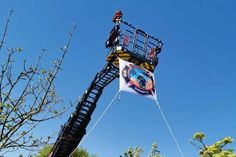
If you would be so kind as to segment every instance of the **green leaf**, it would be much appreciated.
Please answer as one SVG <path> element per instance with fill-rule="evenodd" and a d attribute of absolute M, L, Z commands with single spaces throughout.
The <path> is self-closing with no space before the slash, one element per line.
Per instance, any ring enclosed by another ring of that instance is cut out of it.
<path fill-rule="evenodd" d="M 226 137 L 222 140 L 225 144 L 232 143 L 233 142 L 233 138 L 231 137 Z"/>
<path fill-rule="evenodd" d="M 44 69 L 42 69 L 41 72 L 43 75 L 46 74 L 46 70 Z"/>
<path fill-rule="evenodd" d="M 193 139 L 196 140 L 200 141 L 204 139 L 205 138 L 205 134 L 202 132 L 198 132 L 194 134 Z"/>
<path fill-rule="evenodd" d="M 26 131 L 22 131 L 21 136 L 22 136 L 26 135 Z"/>
<path fill-rule="evenodd" d="M 4 104 L 4 108 L 5 107 L 8 109 L 12 107 L 10 104 Z"/>
<path fill-rule="evenodd" d="M 17 53 L 18 52 L 21 52 L 23 50 L 21 49 L 23 48 L 20 47 L 16 48 Z"/>

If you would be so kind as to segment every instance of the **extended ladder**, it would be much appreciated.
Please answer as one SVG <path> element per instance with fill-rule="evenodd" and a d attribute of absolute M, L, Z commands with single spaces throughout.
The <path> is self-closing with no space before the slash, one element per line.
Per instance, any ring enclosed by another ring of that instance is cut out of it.
<path fill-rule="evenodd" d="M 68 157 L 71 153 L 77 146 L 82 139 L 86 132 L 86 127 L 88 124 L 91 118 L 91 116 L 96 106 L 96 104 L 98 100 L 101 95 L 104 88 L 107 85 L 116 78 L 118 77 L 119 73 L 119 69 L 112 64 L 108 63 L 95 77 L 90 86 L 85 92 L 83 96 L 79 102 L 74 113 L 73 113 L 63 127 L 62 127 L 58 137 L 55 144 L 54 145 L 52 153 L 51 152 L 50 157 Z"/>

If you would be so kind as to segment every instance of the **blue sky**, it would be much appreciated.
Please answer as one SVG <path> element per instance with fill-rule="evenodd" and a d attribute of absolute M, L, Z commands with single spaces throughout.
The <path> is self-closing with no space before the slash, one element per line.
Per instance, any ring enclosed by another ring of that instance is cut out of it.
<path fill-rule="evenodd" d="M 228 136 L 236 137 L 236 107 L 235 90 L 236 84 L 236 47 L 236 12 L 235 7 L 236 1 L 230 0 L 223 1 L 219 0 L 210 1 L 200 0 L 152 0 L 146 1 L 104 0 L 96 1 L 86 0 L 50 1 L 46 0 L 36 1 L 24 0 L 20 1 L 14 0 L 6 0 L 1 2 L 0 17 L 0 30 L 3 30 L 5 19 L 12 7 L 16 8 L 11 22 L 7 40 L 7 47 L 22 47 L 26 58 L 33 62 L 39 54 L 41 48 L 48 48 L 49 50 L 45 63 L 58 56 L 58 49 L 63 46 L 67 38 L 67 32 L 72 26 L 73 22 L 78 23 L 78 29 L 73 39 L 70 51 L 63 65 L 63 69 L 56 80 L 57 90 L 67 104 L 71 100 L 73 101 L 85 91 L 95 75 L 105 65 L 105 58 L 108 51 L 103 45 L 113 25 L 111 19 L 116 9 L 122 9 L 125 20 L 153 35 L 162 39 L 164 46 L 159 58 L 160 62 L 155 72 L 157 91 L 159 100 L 170 124 L 181 146 L 186 157 L 196 157 L 198 151 L 188 142 L 194 132 L 201 131 L 205 132 L 207 136 L 207 142 L 212 143 L 223 137 Z M 176 157 L 180 156 L 159 112 L 153 101 L 127 93 L 123 93 L 121 101 L 116 101 L 99 124 L 82 145 L 91 152 L 102 157 L 112 157 L 118 156 L 130 146 L 141 146 L 144 150 L 144 156 L 149 152 L 152 142 L 156 141 L 163 156 L 168 157 Z M 105 90 L 98 103 L 88 128 L 92 126 L 115 94 L 118 89 L 118 80 L 114 80 Z M 65 124 L 72 110 L 60 119 L 44 123 L 36 130 L 36 134 L 46 136 L 60 129 L 60 125 Z M 10 157 L 17 156 L 18 152 L 6 156 Z M 236 150 L 236 143 L 232 145 Z"/>

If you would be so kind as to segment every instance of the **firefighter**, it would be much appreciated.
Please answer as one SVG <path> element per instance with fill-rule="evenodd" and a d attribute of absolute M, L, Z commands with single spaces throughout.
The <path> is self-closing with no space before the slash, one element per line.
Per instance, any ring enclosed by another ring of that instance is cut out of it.
<path fill-rule="evenodd" d="M 109 37 L 105 44 L 106 48 L 111 47 L 117 44 L 118 43 L 119 43 L 118 39 L 120 28 L 119 24 L 116 24 L 110 33 Z M 116 11 L 113 17 L 112 21 L 115 23 L 121 19 L 123 14 L 122 14 L 121 10 L 117 10 L 119 11 Z"/>
<path fill-rule="evenodd" d="M 155 60 L 155 59 L 158 53 L 159 54 L 161 52 L 161 48 L 158 46 L 155 47 L 157 48 L 151 48 L 149 53 L 149 57 L 151 60 Z"/>
<path fill-rule="evenodd" d="M 122 14 L 121 10 L 117 10 L 119 11 L 116 11 L 114 16 L 113 17 L 112 21 L 115 23 L 122 18 L 123 12 Z"/>
<path fill-rule="evenodd" d="M 156 56 L 156 48 L 151 48 L 149 54 L 149 58 L 152 60 L 154 60 Z"/>

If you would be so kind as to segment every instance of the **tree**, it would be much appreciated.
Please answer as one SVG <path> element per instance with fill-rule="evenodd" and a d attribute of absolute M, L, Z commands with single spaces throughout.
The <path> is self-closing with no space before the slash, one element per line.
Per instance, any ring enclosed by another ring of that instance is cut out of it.
<path fill-rule="evenodd" d="M 138 147 L 134 147 L 133 149 L 132 147 L 130 148 L 125 152 L 123 157 L 140 157 L 141 153 L 143 152 L 142 148 Z"/>
<path fill-rule="evenodd" d="M 81 148 L 76 148 L 76 149 L 72 155 L 71 157 L 98 157 L 95 155 L 90 155 L 87 151 L 86 149 L 79 147 Z M 51 145 L 47 145 L 43 147 L 36 156 L 37 157 L 48 157 L 51 151 L 53 146 Z"/>
<path fill-rule="evenodd" d="M 158 150 L 157 145 L 156 143 L 153 143 L 152 148 L 149 155 L 147 156 L 150 157 L 162 157 L 160 155 L 160 151 Z"/>
<path fill-rule="evenodd" d="M 69 49 L 70 42 L 76 27 L 75 25 L 69 33 L 69 37 L 65 46 L 60 49 L 60 55 L 53 63 L 52 68 L 47 68 L 43 67 L 43 58 L 47 54 L 47 50 L 43 49 L 36 62 L 32 65 L 28 65 L 27 60 L 23 60 L 21 66 L 15 60 L 16 56 L 23 55 L 23 49 L 19 47 L 17 48 L 12 48 L 4 49 L 10 20 L 14 11 L 12 9 L 6 23 L 0 44 L 0 116 L 0 156 L 10 151 L 14 151 L 18 149 L 32 150 L 42 145 L 47 144 L 51 137 L 49 136 L 45 138 L 34 136 L 32 131 L 41 123 L 61 116 L 68 108 L 63 107 L 62 100 L 57 94 L 54 83 L 59 71 L 61 70 L 61 66 Z M 18 67 L 22 67 L 20 71 Z"/>
<path fill-rule="evenodd" d="M 232 148 L 225 148 L 234 141 L 232 137 L 226 137 L 215 143 L 211 145 L 206 145 L 204 141 L 205 137 L 206 137 L 204 133 L 200 132 L 196 132 L 198 133 L 195 133 L 191 141 L 191 143 L 199 149 L 199 156 L 202 157 L 236 157 L 236 154 Z M 125 152 L 123 156 L 119 156 L 122 157 L 141 157 L 141 153 L 143 152 L 142 148 L 138 147 L 133 147 L 135 148 L 130 148 L 126 151 Z M 159 152 L 156 144 L 155 142 L 152 146 L 152 148 L 148 157 L 161 157 L 160 154 L 160 150 Z"/>
<path fill-rule="evenodd" d="M 199 150 L 199 155 L 202 157 L 236 157 L 236 153 L 233 152 L 233 149 L 226 148 L 227 145 L 233 142 L 233 138 L 231 137 L 226 137 L 215 143 L 211 145 L 206 145 L 204 141 L 205 137 L 205 134 L 202 132 L 197 132 L 199 133 L 195 133 L 192 140 L 191 141 L 192 144 L 197 147 L 200 151 Z"/>
<path fill-rule="evenodd" d="M 36 157 L 48 157 L 51 151 L 53 146 L 49 145 L 44 146 L 39 152 L 37 156 L 36 154 Z"/>
<path fill-rule="evenodd" d="M 139 147 L 137 147 L 131 148 L 133 147 L 130 148 L 126 151 L 125 151 L 123 156 L 119 156 L 122 157 L 141 157 L 141 153 L 143 152 L 143 149 Z M 161 157 L 160 154 L 160 152 L 157 148 L 157 144 L 155 143 L 153 143 L 152 148 L 148 156 L 149 157 Z"/>

